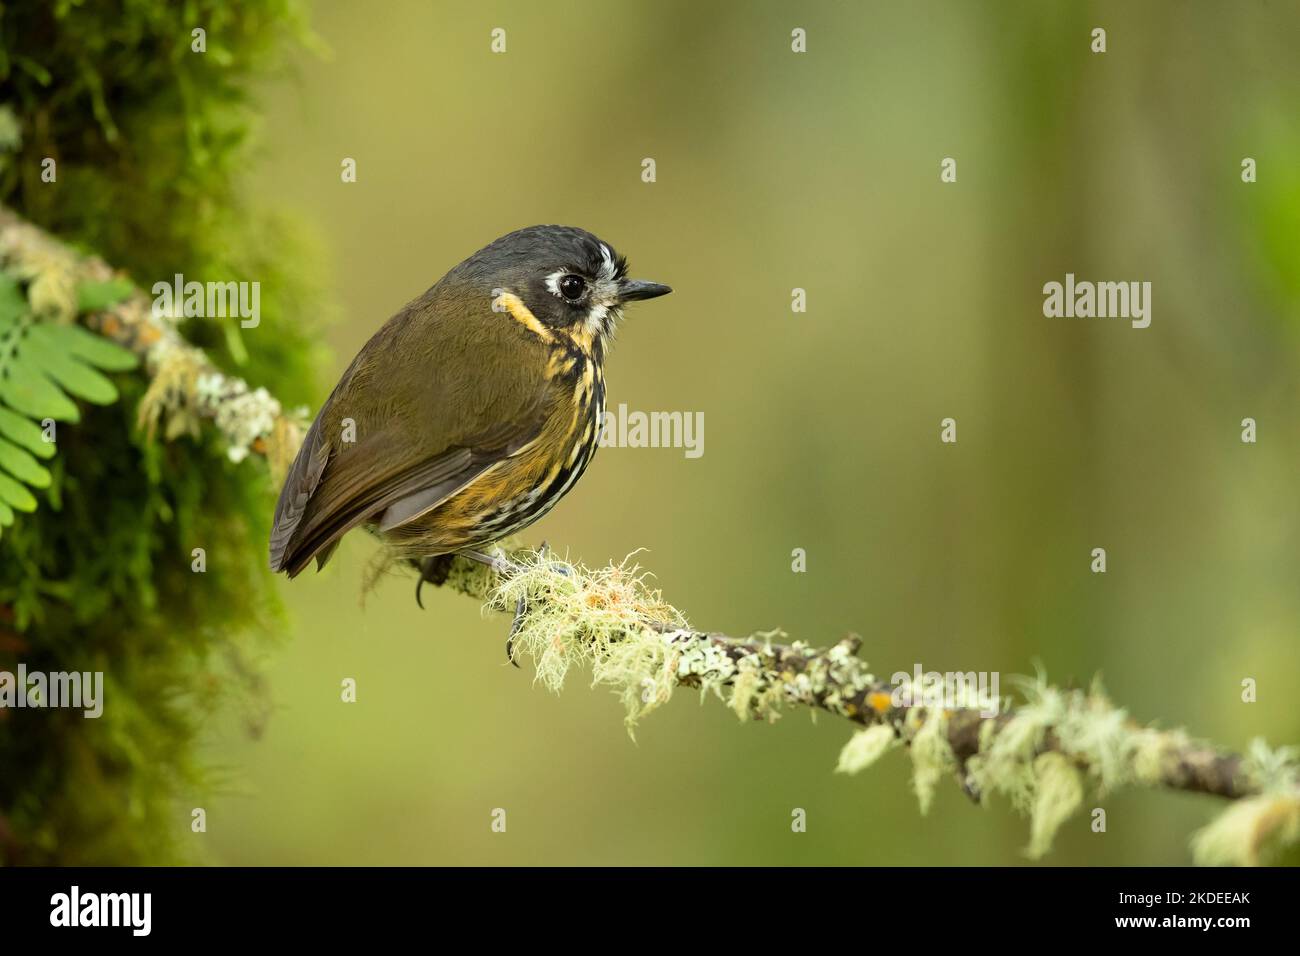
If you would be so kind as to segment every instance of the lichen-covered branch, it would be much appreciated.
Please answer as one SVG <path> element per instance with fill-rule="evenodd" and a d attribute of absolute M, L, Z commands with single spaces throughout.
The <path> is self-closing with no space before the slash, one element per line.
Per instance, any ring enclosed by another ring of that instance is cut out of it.
<path fill-rule="evenodd" d="M 301 415 L 286 414 L 279 401 L 262 388 L 254 389 L 241 379 L 224 373 L 179 333 L 174 315 L 156 314 L 151 299 L 137 289 L 117 303 L 91 313 L 85 320 L 87 326 L 134 352 L 142 361 L 152 383 L 139 408 L 139 423 L 151 433 L 160 428 L 168 438 L 196 431 L 203 420 L 214 424 L 227 441 L 228 454 L 237 461 L 251 453 L 265 455 L 275 476 L 283 474 L 300 444 L 303 431 Z M 78 252 L 0 205 L 0 266 L 15 274 L 33 278 L 32 304 L 69 320 L 77 311 L 77 287 L 84 282 L 107 282 L 119 276 L 99 257 Z"/>
<path fill-rule="evenodd" d="M 862 642 L 854 635 L 824 649 L 782 640 L 776 632 L 741 638 L 696 630 L 648 584 L 639 569 L 624 563 L 593 571 L 536 552 L 514 551 L 506 567 L 496 571 L 459 557 L 442 559 L 432 580 L 510 614 L 524 600 L 513 645 L 515 656 L 532 658 L 539 682 L 557 691 L 574 665 L 590 667 L 593 684 L 612 687 L 624 703 L 629 730 L 681 686 L 718 697 L 742 718 L 774 720 L 783 708 L 795 705 L 833 713 L 862 726 L 842 751 L 838 770 L 853 773 L 868 767 L 890 749 L 905 745 L 912 758 L 914 785 L 924 813 L 940 780 L 950 775 L 969 796 L 981 802 L 990 794 L 1001 794 L 1031 819 L 1030 856 L 1045 854 L 1058 827 L 1081 807 L 1086 795 L 1135 785 L 1214 795 L 1234 801 L 1233 806 L 1192 840 L 1197 860 L 1206 863 L 1258 863 L 1270 848 L 1300 840 L 1300 770 L 1294 750 L 1272 751 L 1258 741 L 1242 756 L 1190 738 L 1184 731 L 1144 727 L 1108 700 L 1098 685 L 1086 690 L 1053 688 L 1042 677 L 1021 681 L 1022 701 L 982 699 L 970 684 L 955 687 L 966 699 L 930 706 L 923 687 L 877 678 L 857 654 Z"/>

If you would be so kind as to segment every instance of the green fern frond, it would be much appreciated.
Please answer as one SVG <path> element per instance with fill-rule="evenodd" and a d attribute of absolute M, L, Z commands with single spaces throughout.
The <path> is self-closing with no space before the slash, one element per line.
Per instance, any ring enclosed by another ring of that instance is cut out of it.
<path fill-rule="evenodd" d="M 118 390 L 103 373 L 130 370 L 138 363 L 133 353 L 79 326 L 40 319 L 19 279 L 0 271 L 0 531 L 15 521 L 15 512 L 33 512 L 39 504 L 30 489 L 49 489 L 52 482 L 51 472 L 40 462 L 54 457 L 55 448 L 41 424 L 48 420 L 76 423 L 81 418 L 75 399 L 105 406 L 118 400 Z M 82 311 L 104 308 L 125 297 L 131 285 L 116 281 L 83 284 L 77 291 L 78 308 Z"/>

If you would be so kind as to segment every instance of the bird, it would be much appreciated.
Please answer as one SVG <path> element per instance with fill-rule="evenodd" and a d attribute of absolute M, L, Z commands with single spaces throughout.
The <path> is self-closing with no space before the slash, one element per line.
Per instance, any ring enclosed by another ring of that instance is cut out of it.
<path fill-rule="evenodd" d="M 275 510 L 269 542 L 270 569 L 295 577 L 315 560 L 318 570 L 328 562 L 345 533 L 362 526 L 376 533 L 394 556 L 421 566 L 421 585 L 432 560 L 457 553 L 485 563 L 498 563 L 485 549 L 543 517 L 579 480 L 599 445 L 605 405 L 604 363 L 626 304 L 669 294 L 670 286 L 627 277 L 627 259 L 590 232 L 571 226 L 537 225 L 510 232 L 471 255 L 389 319 L 360 350 L 318 412 L 286 476 Z"/>

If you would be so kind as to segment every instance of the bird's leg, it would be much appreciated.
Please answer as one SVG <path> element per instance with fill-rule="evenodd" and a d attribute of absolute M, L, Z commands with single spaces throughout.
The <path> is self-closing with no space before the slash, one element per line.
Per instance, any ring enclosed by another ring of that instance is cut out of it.
<path fill-rule="evenodd" d="M 527 606 L 525 597 L 521 594 L 516 603 L 514 615 L 505 646 L 507 657 L 511 664 L 517 668 L 520 666 L 515 658 L 513 651 L 514 647 L 514 639 L 522 624 L 522 620 Z M 540 549 L 541 553 L 545 552 L 547 542 L 543 541 Z"/>
<path fill-rule="evenodd" d="M 498 550 L 495 555 L 489 555 L 473 550 L 462 551 L 429 556 L 419 561 L 420 576 L 417 582 L 416 593 L 417 604 L 423 609 L 421 594 L 423 584 L 427 582 L 436 585 L 443 585 L 449 575 L 452 561 L 458 554 L 468 559 L 489 567 L 504 577 L 516 572 L 518 568 L 509 562 L 503 553 Z"/>
<path fill-rule="evenodd" d="M 495 554 L 491 555 L 472 549 L 464 549 L 456 553 L 462 556 L 486 566 L 503 576 L 507 576 L 519 570 L 517 566 L 511 563 L 502 551 L 498 548 Z"/>
<path fill-rule="evenodd" d="M 513 651 L 514 638 L 522 624 L 522 619 L 527 607 L 525 598 L 521 595 L 517 600 L 510 632 L 506 644 L 506 652 L 508 658 L 515 667 L 519 666 L 514 656 Z M 571 572 L 566 566 L 556 563 L 551 565 L 553 569 L 566 576 Z M 544 540 L 537 551 L 540 556 L 545 557 L 548 549 L 548 543 Z"/>
<path fill-rule="evenodd" d="M 488 566 L 504 577 L 516 572 L 520 569 L 508 560 L 499 548 L 493 556 L 471 549 L 461 550 L 459 554 L 469 559 Z M 521 596 L 516 603 L 514 616 L 506 643 L 507 658 L 516 668 L 520 667 L 513 655 L 513 643 L 514 637 L 522 623 L 522 619 L 526 606 L 525 599 Z"/>
<path fill-rule="evenodd" d="M 423 608 L 420 596 L 422 586 L 425 581 L 440 585 L 447 577 L 451 561 L 457 554 L 488 567 L 506 578 L 521 569 L 509 560 L 499 548 L 493 555 L 472 549 L 464 549 L 453 554 L 437 555 L 423 559 L 420 563 L 421 574 L 416 589 L 417 603 Z M 520 667 L 513 654 L 514 639 L 522 624 L 527 607 L 526 599 L 521 595 L 516 602 L 512 623 L 506 643 L 507 659 L 516 667 Z M 566 566 L 556 563 L 551 567 L 566 576 L 570 573 Z M 538 551 L 544 558 L 548 549 L 547 542 L 543 541 Z"/>

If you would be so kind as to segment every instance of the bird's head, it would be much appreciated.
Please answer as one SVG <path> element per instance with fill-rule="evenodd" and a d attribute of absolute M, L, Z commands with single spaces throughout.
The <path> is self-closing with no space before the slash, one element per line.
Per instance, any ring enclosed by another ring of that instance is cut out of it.
<path fill-rule="evenodd" d="M 449 275 L 468 279 L 492 298 L 494 310 L 509 312 L 520 322 L 535 321 L 545 328 L 569 338 L 589 353 L 604 350 L 628 302 L 659 297 L 672 291 L 668 285 L 627 278 L 627 259 L 617 254 L 611 245 L 584 230 L 573 227 L 547 225 L 524 228 L 500 238 L 468 259 Z"/>

